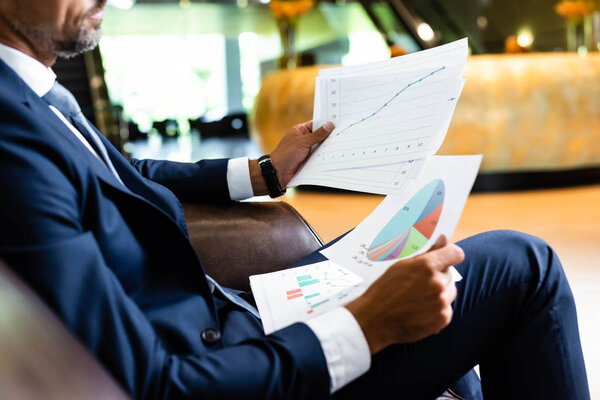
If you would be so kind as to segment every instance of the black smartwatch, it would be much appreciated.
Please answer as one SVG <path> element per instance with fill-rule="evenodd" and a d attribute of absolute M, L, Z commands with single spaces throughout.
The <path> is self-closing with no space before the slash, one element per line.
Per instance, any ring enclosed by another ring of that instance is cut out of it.
<path fill-rule="evenodd" d="M 269 155 L 263 155 L 258 159 L 258 163 L 263 177 L 264 178 L 271 198 L 275 198 L 280 196 L 286 193 L 286 189 L 282 189 L 282 188 L 278 179 L 275 168 L 274 168 Z"/>

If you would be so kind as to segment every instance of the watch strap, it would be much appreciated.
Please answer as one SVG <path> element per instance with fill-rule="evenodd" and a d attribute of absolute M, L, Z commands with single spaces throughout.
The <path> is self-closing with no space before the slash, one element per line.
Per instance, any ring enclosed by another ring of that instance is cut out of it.
<path fill-rule="evenodd" d="M 285 194 L 286 190 L 282 188 L 278 179 L 276 171 L 273 165 L 269 155 L 263 155 L 258 159 L 258 163 L 261 170 L 262 175 L 265 180 L 268 190 L 270 198 L 275 198 Z"/>

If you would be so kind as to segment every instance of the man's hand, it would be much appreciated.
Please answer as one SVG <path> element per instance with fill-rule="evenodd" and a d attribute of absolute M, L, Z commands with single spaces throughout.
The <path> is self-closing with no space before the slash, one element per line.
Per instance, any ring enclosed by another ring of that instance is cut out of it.
<path fill-rule="evenodd" d="M 439 332 L 450 323 L 453 314 L 451 305 L 456 297 L 456 288 L 449 270 L 450 266 L 461 263 L 465 255 L 460 247 L 448 243 L 445 237 L 441 236 L 429 252 L 416 257 L 398 262 L 391 267 L 360 297 L 345 306 L 353 314 L 364 333 L 373 355 L 391 344 L 413 342 Z"/>
<path fill-rule="evenodd" d="M 281 187 L 284 189 L 295 174 L 302 163 L 306 160 L 313 145 L 320 143 L 329 135 L 334 128 L 333 123 L 329 122 L 312 133 L 312 121 L 307 121 L 292 128 L 285 134 L 274 151 L 270 154 L 272 163 L 276 171 Z M 255 195 L 260 195 L 268 193 L 267 188 L 256 160 L 250 160 L 250 173 L 253 189 Z"/>

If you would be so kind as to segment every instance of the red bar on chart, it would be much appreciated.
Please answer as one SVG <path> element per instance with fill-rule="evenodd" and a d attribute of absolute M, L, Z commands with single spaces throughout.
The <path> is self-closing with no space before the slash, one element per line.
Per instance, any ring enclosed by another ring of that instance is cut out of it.
<path fill-rule="evenodd" d="M 298 294 L 288 295 L 287 299 L 289 300 L 294 299 L 300 297 L 304 296 L 303 295 L 302 293 L 296 293 Z"/>

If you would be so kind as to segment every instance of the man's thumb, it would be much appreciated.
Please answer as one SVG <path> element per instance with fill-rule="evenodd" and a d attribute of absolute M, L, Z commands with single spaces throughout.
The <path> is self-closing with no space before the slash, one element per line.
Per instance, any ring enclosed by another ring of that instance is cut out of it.
<path fill-rule="evenodd" d="M 330 133 L 334 130 L 335 127 L 332 121 L 328 122 L 308 136 L 313 140 L 311 140 L 312 144 L 321 143 L 324 139 L 328 137 Z"/>
<path fill-rule="evenodd" d="M 440 235 L 434 244 L 429 250 L 430 251 L 431 251 L 444 247 L 447 243 L 448 245 L 448 240 L 444 234 Z"/>

